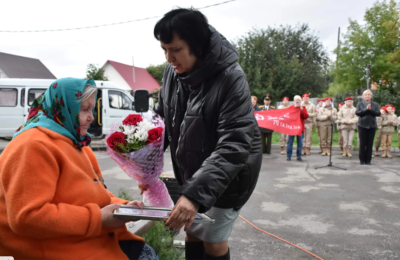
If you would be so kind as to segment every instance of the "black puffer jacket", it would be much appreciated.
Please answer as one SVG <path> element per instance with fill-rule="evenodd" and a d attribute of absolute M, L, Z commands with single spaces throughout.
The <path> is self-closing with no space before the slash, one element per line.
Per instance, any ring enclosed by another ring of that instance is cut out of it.
<path fill-rule="evenodd" d="M 373 102 L 368 103 L 363 100 L 357 104 L 356 113 L 356 114 L 359 118 L 357 125 L 360 127 L 369 129 L 370 128 L 377 128 L 377 126 L 376 117 L 381 115 L 379 106 L 377 103 Z M 371 109 L 367 111 L 367 107 L 370 103 L 371 105 Z"/>
<path fill-rule="evenodd" d="M 226 39 L 210 26 L 212 33 L 208 52 L 199 68 L 189 75 L 185 77 L 178 75 L 169 63 L 165 70 L 158 102 L 153 110 L 164 118 L 166 127 L 166 149 L 169 144 L 172 157 L 174 172 L 177 180 L 181 186 L 181 193 L 200 204 L 199 212 L 205 212 L 213 206 L 223 208 L 231 208 L 240 209 L 246 202 L 254 190 L 258 177 L 262 160 L 260 132 L 255 119 L 252 107 L 251 97 L 245 74 L 237 62 L 238 58 L 236 50 Z"/>

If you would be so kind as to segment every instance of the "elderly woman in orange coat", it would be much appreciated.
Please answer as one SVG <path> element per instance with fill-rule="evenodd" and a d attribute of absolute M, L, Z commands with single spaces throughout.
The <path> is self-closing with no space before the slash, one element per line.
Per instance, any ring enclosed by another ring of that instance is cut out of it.
<path fill-rule="evenodd" d="M 158 259 L 153 249 L 146 245 L 141 238 L 129 232 L 125 226 L 126 220 L 113 218 L 113 211 L 123 204 L 128 204 L 143 207 L 143 203 L 136 201 L 131 202 L 114 197 L 107 189 L 104 183 L 98 162 L 90 147 L 91 138 L 87 131 L 94 118 L 92 112 L 94 107 L 97 90 L 93 80 L 67 78 L 56 81 L 33 103 L 28 121 L 16 131 L 12 140 L 0 156 L 0 255 L 12 256 L 16 259 L 137 259 L 143 256 L 147 259 Z"/>

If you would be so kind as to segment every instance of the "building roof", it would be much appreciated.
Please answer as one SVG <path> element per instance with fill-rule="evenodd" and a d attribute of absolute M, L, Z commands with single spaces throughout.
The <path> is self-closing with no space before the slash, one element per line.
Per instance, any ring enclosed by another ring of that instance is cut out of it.
<path fill-rule="evenodd" d="M 149 72 L 148 73 L 147 69 L 135 67 L 135 83 L 133 80 L 133 66 L 128 65 L 113 61 L 109 60 L 106 62 L 108 62 L 114 67 L 127 83 L 133 90 L 141 89 L 145 89 L 149 91 L 151 93 L 155 91 L 156 89 L 160 90 L 160 86 L 155 78 L 153 78 Z"/>
<path fill-rule="evenodd" d="M 45 66 L 39 59 L 29 58 L 0 52 L 0 69 L 10 78 L 19 78 L 42 79 L 57 79 Z"/>

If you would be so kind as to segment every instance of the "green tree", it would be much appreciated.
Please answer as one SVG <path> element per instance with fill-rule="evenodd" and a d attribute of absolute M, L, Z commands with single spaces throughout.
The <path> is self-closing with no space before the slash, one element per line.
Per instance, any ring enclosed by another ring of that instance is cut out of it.
<path fill-rule="evenodd" d="M 366 67 L 370 65 L 370 83 L 376 82 L 383 86 L 387 87 L 389 91 L 395 91 L 394 83 L 400 79 L 400 61 L 399 40 L 400 26 L 398 22 L 399 16 L 399 9 L 398 4 L 393 0 L 388 1 L 376 2 L 373 7 L 367 10 L 364 17 L 364 24 L 361 24 L 354 20 L 349 19 L 349 25 L 347 31 L 343 36 L 344 41 L 340 43 L 339 49 L 339 56 L 336 64 L 334 64 L 334 81 L 328 92 L 332 94 L 366 87 L 367 83 Z"/>
<path fill-rule="evenodd" d="M 104 75 L 104 69 L 100 68 L 97 64 L 88 64 L 86 72 L 86 76 L 87 78 L 91 78 L 95 80 L 109 81 L 107 80 L 109 79 L 105 76 Z"/>
<path fill-rule="evenodd" d="M 260 98 L 266 93 L 270 93 L 275 101 L 284 96 L 292 97 L 296 94 L 310 93 L 314 96 L 321 94 L 325 91 L 327 84 L 327 75 L 328 55 L 318 37 L 312 34 L 308 25 L 303 24 L 296 27 L 286 26 L 280 26 L 279 28 L 255 29 L 249 32 L 235 43 L 239 56 L 239 62 L 246 74 L 247 78 L 252 94 Z"/>
<path fill-rule="evenodd" d="M 166 67 L 167 63 L 167 62 L 162 63 L 164 64 L 156 65 L 150 65 L 150 66 L 146 68 L 149 73 L 156 79 L 160 86 L 161 86 L 163 76 L 165 67 Z"/>

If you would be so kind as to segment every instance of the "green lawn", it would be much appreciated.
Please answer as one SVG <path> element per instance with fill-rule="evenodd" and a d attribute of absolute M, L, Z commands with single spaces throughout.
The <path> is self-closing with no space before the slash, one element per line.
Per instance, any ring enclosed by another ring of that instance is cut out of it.
<path fill-rule="evenodd" d="M 314 146 L 319 146 L 318 135 L 315 128 L 312 132 L 312 145 Z M 272 136 L 272 144 L 280 144 L 280 133 L 276 132 L 274 132 Z M 392 143 L 392 147 L 398 147 L 399 145 L 397 131 L 393 135 Z M 333 136 L 333 146 L 338 146 L 338 132 L 335 131 L 335 132 Z M 354 135 L 353 142 L 353 147 L 357 147 L 357 130 Z M 376 134 L 375 137 L 376 139 Z"/>

